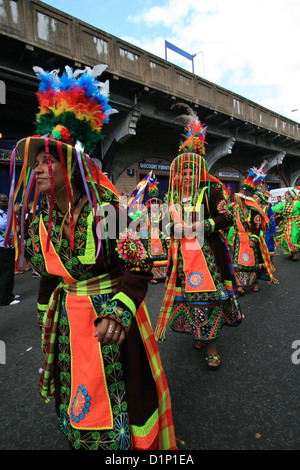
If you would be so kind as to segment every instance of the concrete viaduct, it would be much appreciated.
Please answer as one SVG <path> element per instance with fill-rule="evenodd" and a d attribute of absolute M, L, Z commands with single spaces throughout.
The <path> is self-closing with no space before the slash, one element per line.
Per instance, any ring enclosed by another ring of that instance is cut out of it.
<path fill-rule="evenodd" d="M 269 181 L 280 181 L 280 186 L 294 186 L 300 176 L 300 125 L 295 122 L 185 70 L 120 39 L 36 0 L 2 0 L 0 7 L 0 82 L 5 87 L 0 108 L 0 130 L 2 134 L 0 164 L 4 165 L 11 148 L 18 139 L 34 133 L 33 123 L 37 109 L 35 94 L 38 83 L 32 69 L 35 64 L 47 70 L 63 69 L 66 64 L 76 69 L 103 63 L 109 65 L 100 80 L 109 79 L 111 104 L 118 110 L 104 129 L 105 138 L 93 156 L 101 162 L 103 171 L 107 172 L 120 191 L 131 192 L 147 166 L 159 168 L 167 168 L 177 153 L 179 141 L 183 132 L 183 125 L 177 121 L 171 106 L 178 102 L 185 102 L 195 109 L 201 121 L 207 125 L 207 149 L 206 158 L 211 172 L 224 180 L 237 179 L 239 184 L 251 166 L 258 166 L 267 158 Z"/>

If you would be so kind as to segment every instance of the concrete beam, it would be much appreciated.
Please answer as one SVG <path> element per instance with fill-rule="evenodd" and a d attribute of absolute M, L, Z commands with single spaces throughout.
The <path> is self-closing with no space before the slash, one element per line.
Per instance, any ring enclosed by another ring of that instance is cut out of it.
<path fill-rule="evenodd" d="M 127 114 L 125 118 L 118 122 L 118 124 L 114 126 L 110 126 L 108 129 L 108 132 L 102 146 L 102 153 L 104 157 L 108 150 L 112 143 L 112 142 L 123 143 L 130 137 L 136 135 L 136 129 L 137 123 L 141 116 L 141 111 L 134 108 Z"/>
<path fill-rule="evenodd" d="M 236 141 L 237 140 L 233 137 L 227 139 L 220 144 L 215 146 L 206 156 L 209 171 L 212 167 L 219 159 L 232 153 L 232 149 Z"/>

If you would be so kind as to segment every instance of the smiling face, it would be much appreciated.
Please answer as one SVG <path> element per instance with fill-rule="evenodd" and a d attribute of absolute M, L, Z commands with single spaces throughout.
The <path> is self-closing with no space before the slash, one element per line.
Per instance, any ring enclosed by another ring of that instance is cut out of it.
<path fill-rule="evenodd" d="M 37 154 L 35 162 L 34 171 L 36 176 L 36 180 L 39 190 L 44 194 L 50 194 L 50 180 L 48 164 L 46 154 L 47 153 L 43 150 Z M 54 184 L 54 195 L 60 191 L 65 184 L 63 173 L 60 161 L 54 156 L 50 155 L 51 165 L 52 163 L 52 169 Z"/>

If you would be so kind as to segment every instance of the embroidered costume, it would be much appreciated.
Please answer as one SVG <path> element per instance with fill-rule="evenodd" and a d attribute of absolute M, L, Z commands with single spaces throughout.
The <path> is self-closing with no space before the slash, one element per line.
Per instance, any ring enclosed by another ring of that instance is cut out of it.
<path fill-rule="evenodd" d="M 152 263 L 139 237 L 123 225 L 127 218 L 126 210 L 121 206 L 116 189 L 85 152 L 77 138 L 89 143 L 88 151 L 97 143 L 102 125 L 112 110 L 103 94 L 108 85 L 97 83 L 95 78 L 104 67 L 98 66 L 91 70 L 73 72 L 69 67 L 59 80 L 57 74 L 35 69 L 42 80 L 39 92 L 40 108 L 38 127 L 46 135 L 30 137 L 19 142 L 16 149 L 25 158 L 20 182 L 27 171 L 27 165 L 33 168 L 36 153 L 41 146 L 46 150 L 50 179 L 52 174 L 51 156 L 56 155 L 61 164 L 69 197 L 69 210 L 61 217 L 52 191 L 43 195 L 41 212 L 31 225 L 26 242 L 26 251 L 35 270 L 41 274 L 38 302 L 39 320 L 42 326 L 42 348 L 46 359 L 39 385 L 39 393 L 47 400 L 54 395 L 59 425 L 73 449 L 104 450 L 123 450 L 176 449 L 169 392 L 144 300 L 151 275 Z M 121 344 L 103 345 L 94 338 L 95 326 L 104 318 L 113 319 L 126 330 L 126 340 Z M 71 179 L 80 176 L 87 198 L 75 225 L 71 215 L 77 203 L 73 201 Z M 70 240 L 65 236 L 64 225 L 68 216 L 71 228 Z M 24 189 L 26 202 L 29 193 L 28 184 Z M 87 140 L 82 133 L 87 129 Z M 29 185 L 35 180 L 33 175 Z"/>
<path fill-rule="evenodd" d="M 152 270 L 153 278 L 151 282 L 155 283 L 159 280 L 162 280 L 166 278 L 167 263 L 168 256 L 167 235 L 167 228 L 164 223 L 164 214 L 162 201 L 157 197 L 159 193 L 157 185 L 157 181 L 155 177 L 150 179 L 148 191 L 150 197 L 147 201 L 144 209 L 136 221 L 146 228 L 147 237 L 145 242 L 149 258 L 153 260 L 153 266 Z"/>
<path fill-rule="evenodd" d="M 256 283 L 264 271 L 261 269 L 264 268 L 267 272 L 266 279 L 274 283 L 278 282 L 272 273 L 275 269 L 271 262 L 270 255 L 265 240 L 264 235 L 269 219 L 256 201 L 252 197 L 265 177 L 263 166 L 259 169 L 253 168 L 246 179 L 242 188 L 241 192 L 234 195 L 233 215 L 234 217 L 233 258 L 233 265 L 237 284 L 240 288 L 252 286 Z"/>
<path fill-rule="evenodd" d="M 243 317 L 238 303 L 235 282 L 229 253 L 220 230 L 232 225 L 232 219 L 222 192 L 222 184 L 208 173 L 206 162 L 202 155 L 204 153 L 205 129 L 194 114 L 188 122 L 186 139 L 181 143 L 178 157 L 171 163 L 168 199 L 168 204 L 170 212 L 171 234 L 165 295 L 156 327 L 155 336 L 160 340 L 164 340 L 168 320 L 173 331 L 192 335 L 194 342 L 209 343 L 217 340 L 224 325 L 235 326 L 239 324 Z M 193 173 L 192 182 L 188 184 L 190 197 L 184 198 L 183 193 L 183 174 L 186 168 Z M 203 229 L 191 234 L 189 226 L 197 221 L 201 223 Z M 176 232 L 178 226 L 185 228 L 183 234 Z"/>
<path fill-rule="evenodd" d="M 290 193 L 293 199 L 290 201 L 286 200 L 276 204 L 272 208 L 274 213 L 276 214 L 280 213 L 282 220 L 282 224 L 279 235 L 279 241 L 281 245 L 282 250 L 284 254 L 290 254 L 290 255 L 300 249 L 300 201 L 296 199 L 296 191 L 292 190 L 291 189 Z"/>

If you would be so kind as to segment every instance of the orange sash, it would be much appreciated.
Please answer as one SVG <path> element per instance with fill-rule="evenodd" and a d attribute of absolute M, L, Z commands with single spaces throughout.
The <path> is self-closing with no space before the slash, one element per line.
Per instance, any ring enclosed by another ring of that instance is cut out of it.
<path fill-rule="evenodd" d="M 245 231 L 245 230 L 241 222 L 240 217 L 239 210 L 237 213 L 236 220 L 238 231 L 240 242 L 239 252 L 238 257 L 238 264 L 242 265 L 243 266 L 255 266 L 255 258 L 253 248 L 250 246 L 249 233 Z"/>
<path fill-rule="evenodd" d="M 189 293 L 195 292 L 216 291 L 215 285 L 207 265 L 206 260 L 199 243 L 196 238 L 190 239 L 183 238 L 181 241 L 181 249 L 183 257 L 185 277 L 185 291 Z"/>
<path fill-rule="evenodd" d="M 113 428 L 113 415 L 110 403 L 100 344 L 93 336 L 95 331 L 94 321 L 97 317 L 95 310 L 88 296 L 75 294 L 67 292 L 66 297 L 66 306 L 70 327 L 70 336 L 71 362 L 72 378 L 70 400 L 68 412 L 73 427 L 77 429 L 92 429 L 97 430 Z M 51 263 L 51 272 L 58 276 L 63 277 L 65 282 L 73 285 L 77 281 L 70 276 L 68 272 L 63 265 L 50 240 L 49 251 L 46 251 L 47 231 L 43 221 L 40 224 L 40 238 L 43 251 L 45 255 L 45 263 Z"/>

